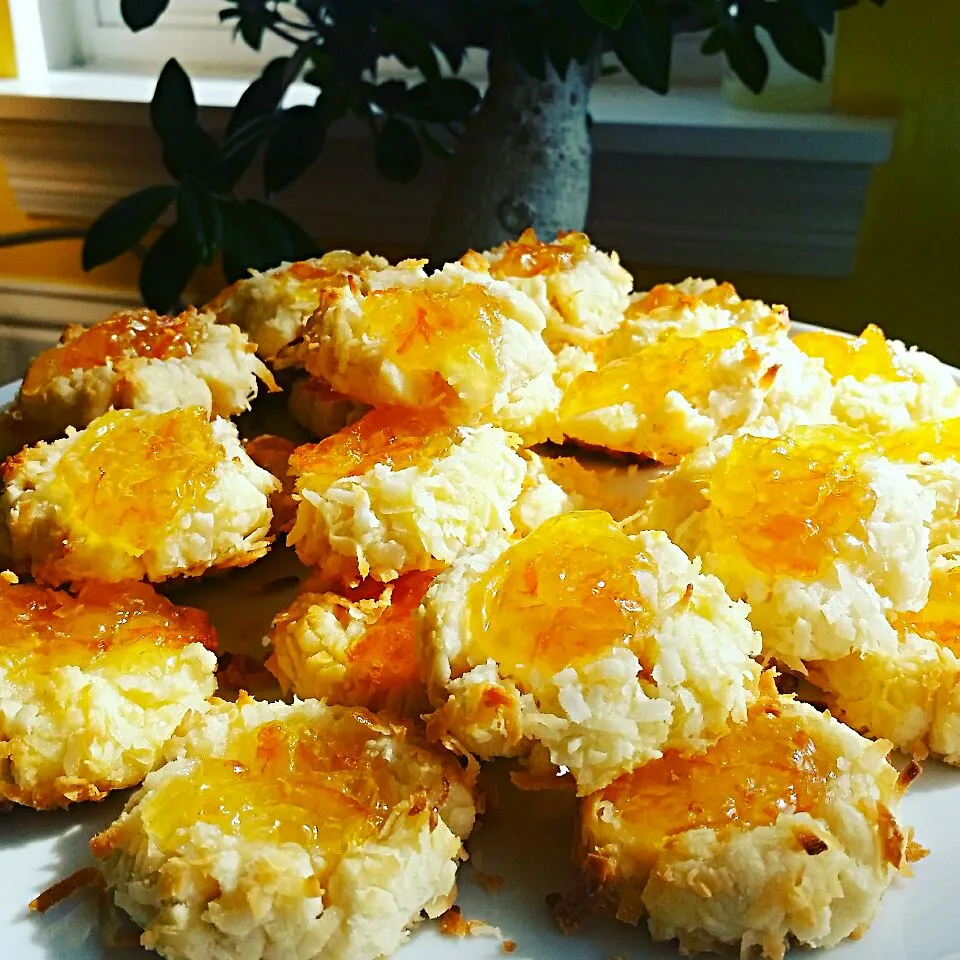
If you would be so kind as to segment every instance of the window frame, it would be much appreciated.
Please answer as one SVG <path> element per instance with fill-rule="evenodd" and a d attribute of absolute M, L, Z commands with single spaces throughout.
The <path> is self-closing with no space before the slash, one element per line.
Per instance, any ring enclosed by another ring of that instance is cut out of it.
<path fill-rule="evenodd" d="M 72 0 L 76 18 L 78 60 L 80 64 L 102 70 L 156 75 L 169 56 L 175 56 L 188 71 L 200 76 L 253 77 L 270 58 L 284 55 L 289 49 L 288 45 L 272 34 L 265 34 L 261 51 L 255 51 L 234 36 L 233 29 L 219 21 L 218 12 L 225 5 L 219 0 L 175 0 L 155 25 L 139 33 L 132 32 L 121 19 L 119 0 Z"/>
<path fill-rule="evenodd" d="M 136 35 L 129 30 L 120 17 L 120 0 L 66 0 L 72 16 L 44 19 L 43 29 L 47 47 L 65 47 L 73 51 L 73 62 L 49 64 L 58 67 L 81 65 L 103 71 L 156 75 L 166 60 L 173 54 L 189 72 L 198 76 L 252 78 L 270 58 L 288 54 L 290 46 L 272 34 L 265 34 L 261 51 L 252 50 L 217 18 L 218 11 L 224 7 L 223 0 L 171 0 L 170 6 L 154 26 Z M 719 88 L 722 77 L 722 58 L 699 53 L 704 34 L 680 34 L 674 41 L 671 77 L 671 86 Z M 486 80 L 485 55 L 481 50 L 469 50 L 459 75 L 477 83 Z M 380 73 L 391 78 L 414 74 L 396 62 L 386 61 L 378 68 Z M 599 81 L 605 85 L 635 84 L 622 70 Z"/>

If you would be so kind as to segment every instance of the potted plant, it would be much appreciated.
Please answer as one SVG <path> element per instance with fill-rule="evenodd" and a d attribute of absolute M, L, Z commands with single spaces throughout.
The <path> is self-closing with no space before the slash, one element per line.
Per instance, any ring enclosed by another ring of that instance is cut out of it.
<path fill-rule="evenodd" d="M 757 31 L 763 31 L 786 63 L 814 79 L 823 77 L 824 35 L 833 32 L 837 12 L 857 0 L 542 0 L 226 0 L 219 19 L 255 50 L 269 31 L 290 45 L 289 55 L 269 60 L 238 101 L 219 140 L 202 127 L 189 76 L 173 58 L 160 73 L 150 110 L 172 183 L 149 187 L 112 205 L 88 230 L 82 255 L 88 270 L 139 244 L 171 204 L 176 206 L 176 221 L 162 230 L 143 258 L 140 286 L 146 303 L 160 310 L 172 306 L 197 266 L 220 257 L 227 280 L 317 251 L 314 242 L 299 225 L 266 202 L 237 195 L 237 184 L 262 152 L 263 188 L 267 199 L 305 174 L 322 152 L 330 126 L 352 116 L 369 126 L 378 169 L 387 178 L 405 183 L 417 175 L 425 149 L 451 160 L 434 219 L 429 254 L 436 259 L 454 257 L 469 247 L 488 247 L 531 226 L 543 235 L 584 227 L 590 178 L 589 90 L 603 69 L 615 63 L 644 86 L 664 95 L 668 91 L 673 39 L 683 32 L 704 32 L 703 55 L 722 55 L 749 90 L 762 90 L 770 65 Z M 122 14 L 131 30 L 147 29 L 161 17 L 170 0 L 122 0 Z M 484 92 L 459 74 L 468 49 L 486 51 L 488 80 Z M 313 105 L 283 106 L 284 95 L 294 81 L 317 89 Z M 409 69 L 409 79 L 379 78 L 377 66 L 392 56 Z"/>

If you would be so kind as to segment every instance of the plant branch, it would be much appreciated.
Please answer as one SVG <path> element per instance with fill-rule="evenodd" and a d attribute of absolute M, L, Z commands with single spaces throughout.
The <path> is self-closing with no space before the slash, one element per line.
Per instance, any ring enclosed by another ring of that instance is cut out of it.
<path fill-rule="evenodd" d="M 266 28 L 282 39 L 296 46 L 299 46 L 304 43 L 303 39 L 294 36 L 288 33 L 283 29 L 274 22 L 269 23 Z"/>
<path fill-rule="evenodd" d="M 282 23 L 283 25 L 292 29 L 310 32 L 311 34 L 316 32 L 315 28 L 310 22 L 297 22 L 286 17 L 280 13 L 278 9 L 274 9 L 273 13 L 276 18 L 275 22 Z"/>
<path fill-rule="evenodd" d="M 284 91 L 298 78 L 314 47 L 314 41 L 312 39 L 299 41 L 297 48 L 291 57 L 284 74 Z"/>
<path fill-rule="evenodd" d="M 74 227 L 72 228 L 46 228 L 22 231 L 0 235 L 0 248 L 6 248 L 36 243 L 70 239 L 82 239 L 86 233 L 86 228 Z"/>

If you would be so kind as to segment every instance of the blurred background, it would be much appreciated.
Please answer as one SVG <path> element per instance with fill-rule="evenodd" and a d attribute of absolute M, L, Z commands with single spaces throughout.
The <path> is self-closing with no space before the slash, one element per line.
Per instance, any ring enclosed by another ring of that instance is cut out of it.
<path fill-rule="evenodd" d="M 618 250 L 640 288 L 694 274 L 732 280 L 743 295 L 788 304 L 793 318 L 853 332 L 871 322 L 956 364 L 960 359 L 953 307 L 960 213 L 960 102 L 960 4 L 930 0 L 891 0 L 882 11 L 867 3 L 840 14 L 830 82 L 824 90 L 775 88 L 757 99 L 723 75 L 716 57 L 705 63 L 696 44 L 675 51 L 671 92 L 663 98 L 614 76 L 594 87 L 591 99 L 594 163 L 587 228 L 597 245 Z M 236 44 L 216 21 L 217 2 L 174 0 L 166 27 L 130 35 L 110 0 L 0 0 L 0 89 L 0 235 L 29 230 L 64 230 L 69 239 L 0 249 L 0 380 L 14 378 L 32 354 L 54 342 L 65 322 L 92 322 L 117 305 L 138 302 L 138 259 L 133 253 L 86 273 L 81 268 L 79 234 L 107 205 L 141 187 L 164 180 L 158 147 L 149 127 L 148 106 L 156 76 L 167 57 L 177 55 L 192 73 L 205 122 L 215 131 L 264 58 Z M 410 184 L 391 183 L 377 174 L 368 137 L 348 125 L 331 137 L 316 168 L 277 197 L 278 206 L 297 217 L 324 247 L 345 246 L 396 256 L 422 254 L 445 161 L 428 159 Z M 196 274 L 190 293 L 202 299 L 223 283 L 215 264 Z"/>

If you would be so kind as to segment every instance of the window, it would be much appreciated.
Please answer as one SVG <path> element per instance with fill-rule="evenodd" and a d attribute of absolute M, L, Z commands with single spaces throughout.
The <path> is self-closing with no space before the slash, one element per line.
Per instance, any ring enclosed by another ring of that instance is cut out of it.
<path fill-rule="evenodd" d="M 176 56 L 189 72 L 201 75 L 230 75 L 249 76 L 255 74 L 269 58 L 285 54 L 290 47 L 272 34 L 265 34 L 262 51 L 254 51 L 239 39 L 234 40 L 232 27 L 219 21 L 218 12 L 226 6 L 218 0 L 174 0 L 155 25 L 140 33 L 133 33 L 122 20 L 119 0 L 74 0 L 76 6 L 80 62 L 104 69 L 157 74 L 167 58 Z"/>
<path fill-rule="evenodd" d="M 136 35 L 125 26 L 120 13 L 120 0 L 71 0 L 75 17 L 73 23 L 58 9 L 57 16 L 46 17 L 42 26 L 48 47 L 72 47 L 72 59 L 51 66 L 83 65 L 107 71 L 156 74 L 169 56 L 176 56 L 190 73 L 200 76 L 252 76 L 270 57 L 284 55 L 290 46 L 272 34 L 265 34 L 262 51 L 252 51 L 240 38 L 235 39 L 229 26 L 219 22 L 218 12 L 227 5 L 221 0 L 173 0 L 156 25 Z M 673 85 L 717 87 L 721 78 L 720 57 L 704 57 L 700 52 L 701 35 L 681 35 L 674 45 Z M 468 55 L 462 73 L 472 79 L 482 79 L 485 75 L 484 55 L 477 50 Z M 622 74 L 613 74 L 606 82 L 614 85 L 634 82 Z M 403 68 L 398 64 L 386 64 L 384 73 L 403 74 Z M 73 43 L 63 35 L 73 30 Z"/>

